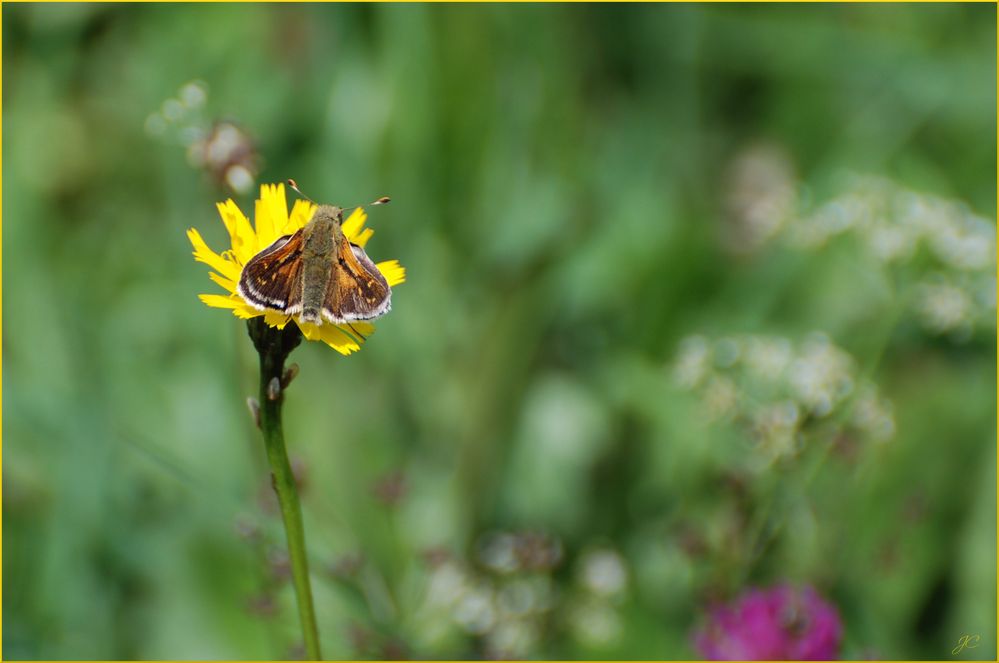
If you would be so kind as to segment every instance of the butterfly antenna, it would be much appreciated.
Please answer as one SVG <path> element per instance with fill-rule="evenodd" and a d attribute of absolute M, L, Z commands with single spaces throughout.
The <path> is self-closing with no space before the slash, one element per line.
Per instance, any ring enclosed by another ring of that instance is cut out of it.
<path fill-rule="evenodd" d="M 304 199 L 318 206 L 318 204 L 306 195 L 298 188 L 297 184 L 294 179 L 288 179 L 287 182 L 290 188 L 300 195 Z"/>

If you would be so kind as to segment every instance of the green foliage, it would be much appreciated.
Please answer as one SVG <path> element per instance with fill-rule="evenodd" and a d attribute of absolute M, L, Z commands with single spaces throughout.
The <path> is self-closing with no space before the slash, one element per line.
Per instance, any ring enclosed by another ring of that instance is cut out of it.
<path fill-rule="evenodd" d="M 976 323 L 961 334 L 933 333 L 914 311 L 921 281 L 943 271 L 927 248 L 897 266 L 877 261 L 850 235 L 806 251 L 775 236 L 737 242 L 740 214 L 733 210 L 733 162 L 762 143 L 784 154 L 790 223 L 850 190 L 845 173 L 875 174 L 921 194 L 956 200 L 987 220 L 996 214 L 996 8 L 991 5 L 462 5 L 5 4 L 3 10 L 4 309 L 3 658 L 266 658 L 294 656 L 300 638 L 263 447 L 244 404 L 256 385 L 256 358 L 244 324 L 195 298 L 218 289 L 191 258 L 185 229 L 195 225 L 215 249 L 226 238 L 213 203 L 233 195 L 186 161 L 182 138 L 150 136 L 146 119 L 190 80 L 205 81 L 207 119 L 232 119 L 254 137 L 264 183 L 294 177 L 313 199 L 347 205 L 390 194 L 393 204 L 370 210 L 372 259 L 399 258 L 409 271 L 376 335 L 349 359 L 311 342 L 293 352 L 301 372 L 287 392 L 284 433 L 303 475 L 303 506 L 324 654 L 333 658 L 395 657 L 696 658 L 688 637 L 708 599 L 786 580 L 814 585 L 839 607 L 845 627 L 844 657 L 945 658 L 963 634 L 981 634 L 981 647 L 960 658 L 996 656 L 995 305 L 976 300 Z M 707 417 L 701 398 L 672 379 L 682 338 L 766 334 L 801 342 L 817 329 L 850 354 L 857 383 L 869 379 L 892 405 L 896 434 L 883 444 L 831 433 L 825 420 L 802 424 L 802 446 L 793 456 L 761 463 L 752 421 Z M 624 586 L 608 587 L 606 577 L 621 563 Z M 236 201 L 252 211 L 253 190 Z"/>

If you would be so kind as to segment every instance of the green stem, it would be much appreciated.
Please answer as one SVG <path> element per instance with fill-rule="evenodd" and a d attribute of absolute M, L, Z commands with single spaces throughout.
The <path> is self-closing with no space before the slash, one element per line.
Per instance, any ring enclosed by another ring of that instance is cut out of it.
<path fill-rule="evenodd" d="M 321 660 L 319 639 L 309 577 L 302 514 L 295 481 L 286 450 L 282 424 L 283 393 L 287 383 L 284 377 L 284 364 L 289 354 L 301 341 L 301 333 L 296 325 L 288 325 L 282 330 L 267 326 L 261 317 L 248 320 L 248 332 L 259 354 L 260 362 L 259 424 L 263 434 L 274 488 L 279 502 L 286 534 L 293 580 L 307 658 L 311 660 Z"/>
<path fill-rule="evenodd" d="M 875 332 L 872 351 L 864 369 L 859 375 L 861 380 L 870 380 L 881 363 L 892 336 L 909 303 L 909 294 L 902 289 L 897 274 L 892 274 L 888 277 L 891 288 L 892 305 L 883 317 L 883 325 Z M 773 514 L 777 491 L 782 484 L 776 482 L 770 489 L 766 506 L 758 513 L 756 526 L 748 539 L 750 543 L 747 549 L 749 561 L 745 564 L 741 577 L 742 582 L 758 560 L 763 548 L 775 538 L 787 519 L 787 513 L 780 514 L 778 522 L 771 530 L 767 538 L 763 538 L 765 527 Z M 832 451 L 832 444 L 828 442 L 822 446 L 817 459 L 804 472 L 799 489 L 804 496 Z M 851 401 L 837 415 L 835 421 L 841 423 L 847 421 L 852 414 L 855 402 Z"/>

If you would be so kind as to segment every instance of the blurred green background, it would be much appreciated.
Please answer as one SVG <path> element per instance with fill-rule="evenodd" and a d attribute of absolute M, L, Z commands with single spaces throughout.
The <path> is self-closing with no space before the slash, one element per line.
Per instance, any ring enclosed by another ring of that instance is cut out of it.
<path fill-rule="evenodd" d="M 259 659 L 300 656 L 298 626 L 262 446 L 244 401 L 256 388 L 256 358 L 242 322 L 198 302 L 197 293 L 221 291 L 191 257 L 185 229 L 196 226 L 216 251 L 228 246 L 214 203 L 231 196 L 251 215 L 258 184 L 294 177 L 310 197 L 345 205 L 392 195 L 392 206 L 371 210 L 373 260 L 397 258 L 409 269 L 389 314 L 360 353 L 346 358 L 310 342 L 291 355 L 302 367 L 284 406 L 289 449 L 302 476 L 306 527 L 324 654 L 332 658 L 697 658 L 689 637 L 709 602 L 784 581 L 813 585 L 841 611 L 845 658 L 947 658 L 963 634 L 981 634 L 981 646 L 956 658 L 996 657 L 995 253 L 972 271 L 993 286 L 979 299 L 918 304 L 928 282 L 962 283 L 968 274 L 935 254 L 930 231 L 904 260 L 881 261 L 850 231 L 809 250 L 783 238 L 803 217 L 850 194 L 854 175 L 874 176 L 925 203 L 932 230 L 935 199 L 980 217 L 971 239 L 994 242 L 996 203 L 996 9 L 994 5 L 202 5 L 4 4 L 3 11 L 3 657 L 7 659 Z M 835 426 L 801 426 L 792 452 L 763 458 L 759 430 L 736 417 L 709 419 L 696 392 L 673 379 L 683 338 L 763 334 L 799 346 L 817 330 L 850 355 L 853 380 L 870 380 L 891 406 L 894 435 L 880 443 Z M 191 166 L 207 126 L 230 119 L 254 140 L 245 168 L 256 184 L 240 195 L 223 188 L 217 168 Z"/>

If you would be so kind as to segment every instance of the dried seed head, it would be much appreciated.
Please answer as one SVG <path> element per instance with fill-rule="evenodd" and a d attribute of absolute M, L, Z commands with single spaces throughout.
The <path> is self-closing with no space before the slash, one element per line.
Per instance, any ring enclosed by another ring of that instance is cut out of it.
<path fill-rule="evenodd" d="M 281 387 L 286 389 L 299 372 L 299 365 L 296 363 L 292 363 L 284 371 L 281 382 Z"/>
<path fill-rule="evenodd" d="M 281 395 L 281 382 L 277 377 L 273 377 L 269 382 L 267 386 L 267 398 L 272 401 L 277 401 Z"/>
<path fill-rule="evenodd" d="M 259 401 L 253 397 L 247 397 L 247 405 L 250 413 L 255 425 L 259 430 L 260 427 L 260 410 Z"/>

